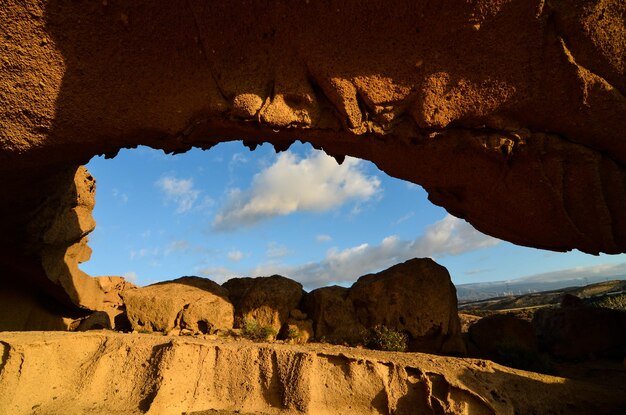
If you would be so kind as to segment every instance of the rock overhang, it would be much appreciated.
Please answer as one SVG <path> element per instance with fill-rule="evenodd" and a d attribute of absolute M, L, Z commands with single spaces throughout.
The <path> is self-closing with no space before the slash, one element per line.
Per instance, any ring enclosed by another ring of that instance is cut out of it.
<path fill-rule="evenodd" d="M 622 20 L 626 6 L 618 0 L 578 3 L 574 1 L 487 1 L 435 3 L 398 0 L 382 3 L 350 1 L 325 3 L 276 1 L 269 4 L 241 1 L 237 7 L 230 3 L 139 1 L 70 2 L 52 0 L 29 3 L 7 2 L 0 10 L 5 35 L 1 42 L 5 53 L 0 73 L 2 104 L 0 210 L 5 218 L 0 225 L 4 235 L 5 263 L 19 256 L 41 261 L 43 231 L 62 215 L 61 200 L 76 192 L 78 166 L 97 154 L 115 155 L 119 149 L 143 144 L 169 152 L 183 152 L 193 147 L 208 148 L 220 142 L 240 139 L 251 148 L 268 141 L 281 151 L 299 139 L 340 159 L 347 155 L 369 160 L 390 175 L 422 185 L 432 201 L 486 233 L 518 244 L 561 251 L 575 249 L 592 253 L 626 253 L 626 100 L 624 96 L 626 33 Z M 72 236 L 64 241 L 68 246 L 84 240 L 88 228 L 77 214 Z M 78 211 L 69 203 L 66 213 Z"/>

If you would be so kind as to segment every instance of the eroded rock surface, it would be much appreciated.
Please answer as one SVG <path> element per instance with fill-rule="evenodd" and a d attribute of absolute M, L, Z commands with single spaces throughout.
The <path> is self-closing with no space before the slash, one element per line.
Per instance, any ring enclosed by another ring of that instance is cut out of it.
<path fill-rule="evenodd" d="M 14 415 L 95 414 L 159 414 L 204 413 L 352 415 L 382 414 L 455 415 L 565 414 L 569 415 L 616 414 L 626 406 L 626 389 L 621 382 L 599 385 L 511 369 L 485 361 L 449 358 L 415 353 L 387 353 L 323 345 L 309 346 L 263 345 L 246 342 L 222 342 L 188 338 L 107 333 L 0 333 L 0 412 Z"/>
<path fill-rule="evenodd" d="M 292 310 L 297 309 L 304 293 L 302 284 L 282 276 L 274 275 L 269 277 L 243 278 L 234 278 L 224 282 L 223 287 L 228 290 L 231 300 L 235 308 L 235 315 L 238 325 L 247 319 L 256 321 L 261 326 L 271 326 L 277 333 L 287 321 Z"/>
<path fill-rule="evenodd" d="M 121 292 L 126 308 L 126 313 L 134 330 L 142 332 L 151 332 L 155 331 L 167 333 L 175 329 L 179 332 L 185 330 L 194 333 L 213 333 L 219 330 L 227 331 L 233 328 L 234 309 L 229 300 L 227 290 L 209 279 L 197 277 L 182 277 L 175 280 L 158 283 L 145 287 Z"/>
<path fill-rule="evenodd" d="M 334 286 L 317 289 L 308 294 L 303 302 L 304 310 L 312 316 L 317 339 L 350 344 L 361 342 L 364 330 L 380 325 L 409 335 L 409 349 L 415 351 L 454 354 L 465 354 L 465 348 L 461 335 L 461 329 L 457 309 L 456 290 L 446 269 L 429 258 L 415 258 L 375 274 L 369 274 L 361 277 L 349 288 Z"/>
<path fill-rule="evenodd" d="M 586 252 L 626 253 L 626 105 L 624 81 L 626 38 L 624 1 L 527 0 L 423 1 L 393 0 L 382 3 L 357 1 L 246 3 L 149 0 L 81 3 L 57 0 L 7 1 L 1 5 L 0 123 L 0 271 L 29 289 L 35 286 L 62 306 L 96 309 L 102 294 L 76 266 L 88 257 L 85 235 L 94 225 L 84 210 L 90 203 L 76 191 L 83 165 L 95 154 L 114 155 L 121 148 L 143 144 L 173 152 L 239 139 L 252 148 L 262 142 L 272 142 L 279 151 L 299 138 L 341 159 L 345 154 L 370 160 L 390 175 L 423 185 L 432 201 L 486 233 L 519 244 L 555 250 L 579 249 Z"/>

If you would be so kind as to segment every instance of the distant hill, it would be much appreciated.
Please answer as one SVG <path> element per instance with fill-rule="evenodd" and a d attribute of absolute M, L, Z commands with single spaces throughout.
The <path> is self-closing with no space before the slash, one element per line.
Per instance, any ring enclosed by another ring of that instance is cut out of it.
<path fill-rule="evenodd" d="M 611 280 L 626 280 L 626 274 L 608 277 L 591 275 L 583 277 L 563 279 L 550 278 L 550 274 L 543 274 L 537 276 L 527 277 L 505 281 L 479 283 L 461 284 L 456 286 L 459 303 L 478 301 L 496 297 L 515 296 L 546 291 L 557 290 L 569 287 L 580 287 L 592 284 L 604 282 Z"/>
<path fill-rule="evenodd" d="M 599 299 L 608 295 L 612 296 L 626 292 L 626 280 L 611 280 L 591 284 L 580 287 L 569 287 L 546 291 L 529 293 L 520 295 L 508 295 L 473 301 L 459 303 L 459 310 L 466 312 L 472 310 L 489 310 L 493 311 L 502 310 L 516 310 L 540 307 L 560 304 L 565 294 L 569 294 L 582 299 Z"/>

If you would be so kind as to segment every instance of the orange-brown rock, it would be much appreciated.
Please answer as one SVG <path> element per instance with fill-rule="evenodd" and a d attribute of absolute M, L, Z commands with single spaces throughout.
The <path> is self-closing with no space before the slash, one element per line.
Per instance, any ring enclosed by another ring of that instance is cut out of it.
<path fill-rule="evenodd" d="M 319 341 L 328 341 L 332 343 L 346 343 L 350 344 L 357 343 L 362 337 L 362 333 L 366 328 L 358 321 L 352 301 L 349 297 L 349 288 L 337 286 L 331 286 L 329 287 L 323 287 L 312 291 L 305 296 L 303 303 L 303 308 L 312 319 L 315 334 L 315 338 Z"/>
<path fill-rule="evenodd" d="M 298 308 L 303 294 L 302 284 L 282 276 L 274 275 L 269 277 L 245 278 L 233 278 L 221 285 L 229 291 L 230 298 L 235 308 L 235 318 L 241 322 L 248 319 L 254 320 L 261 326 L 271 326 L 277 333 L 287 321 L 292 310 Z"/>
<path fill-rule="evenodd" d="M 191 2 L 158 0 L 78 2 L 56 0 L 6 1 L 0 7 L 0 178 L 0 274 L 19 280 L 26 290 L 36 288 L 66 307 L 97 309 L 101 295 L 95 283 L 83 275 L 76 265 L 88 257 L 85 236 L 94 225 L 88 214 L 89 201 L 79 196 L 85 173 L 78 168 L 96 154 L 114 155 L 119 149 L 143 144 L 173 152 L 239 139 L 251 147 L 266 141 L 283 150 L 299 138 L 341 159 L 345 154 L 371 160 L 389 175 L 423 185 L 432 201 L 484 232 L 515 243 L 549 249 L 615 253 L 626 252 L 626 105 L 624 80 L 626 40 L 624 0 L 558 0 L 392 1 L 270 2 Z"/>
<path fill-rule="evenodd" d="M 360 277 L 349 290 L 348 296 L 354 307 L 357 321 L 366 328 L 382 325 L 395 330 L 407 333 L 409 337 L 409 348 L 414 351 L 463 354 L 465 350 L 462 339 L 457 307 L 456 291 L 447 269 L 428 258 L 416 258 L 394 266 L 381 272 Z"/>
<path fill-rule="evenodd" d="M 168 333 L 174 330 L 205 334 L 229 330 L 233 328 L 234 310 L 228 298 L 228 291 L 216 283 L 206 278 L 194 277 L 182 277 L 175 280 L 158 283 L 146 287 L 123 291 L 121 295 L 124 301 L 128 318 L 134 330 L 142 332 L 151 332 L 155 331 Z"/>
<path fill-rule="evenodd" d="M 0 333 L 0 413 L 16 415 L 83 414 L 107 415 L 164 414 L 257 414 L 364 415 L 395 414 L 506 415 L 527 414 L 608 415 L 622 413 L 626 403 L 626 388 L 623 382 L 616 381 L 600 384 L 537 374 L 508 368 L 487 361 L 444 357 L 414 353 L 392 353 L 317 344 L 302 345 L 266 344 L 144 334 L 36 332 L 32 333 Z"/>

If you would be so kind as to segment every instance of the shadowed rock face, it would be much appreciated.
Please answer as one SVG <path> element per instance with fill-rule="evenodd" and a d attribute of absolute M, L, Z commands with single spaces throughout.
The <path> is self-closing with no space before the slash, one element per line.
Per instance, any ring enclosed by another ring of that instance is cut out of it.
<path fill-rule="evenodd" d="M 259 142 L 272 142 L 279 151 L 298 138 L 341 159 L 347 154 L 372 161 L 388 174 L 423 185 L 432 201 L 486 233 L 519 244 L 549 249 L 615 253 L 626 252 L 626 97 L 626 34 L 624 1 L 518 0 L 342 2 L 240 1 L 237 6 L 229 2 L 143 0 L 135 1 L 7 1 L 0 8 L 2 60 L 0 64 L 0 247 L 0 265 L 7 275 L 20 275 L 42 285 L 61 280 L 51 277 L 52 260 L 71 271 L 78 260 L 56 253 L 54 259 L 42 250 L 41 233 L 33 232 L 32 222 L 46 218 L 73 185 L 77 168 L 96 154 L 114 155 L 121 148 L 143 144 L 177 153 L 195 146 L 207 148 L 224 141 L 241 139 L 253 149 Z M 66 289 L 65 300 L 84 306 L 88 303 Z M 67 241 L 68 248 L 82 241 L 84 231 Z"/>

